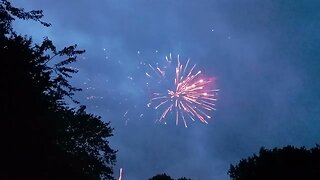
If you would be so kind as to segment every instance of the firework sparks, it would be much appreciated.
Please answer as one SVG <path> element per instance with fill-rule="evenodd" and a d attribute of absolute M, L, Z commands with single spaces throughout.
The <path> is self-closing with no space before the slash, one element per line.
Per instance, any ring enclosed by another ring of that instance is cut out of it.
<path fill-rule="evenodd" d="M 207 119 L 212 118 L 207 114 L 211 111 L 215 109 L 216 94 L 220 90 L 212 88 L 213 83 L 213 78 L 205 78 L 201 73 L 201 71 L 194 72 L 196 65 L 192 65 L 189 69 L 190 59 L 188 59 L 185 65 L 180 62 L 180 58 L 178 54 L 177 60 L 177 64 L 172 82 L 174 82 L 174 87 L 171 89 L 167 89 L 166 93 L 153 93 L 153 96 L 148 104 L 148 107 L 154 104 L 155 109 L 163 108 L 164 109 L 159 119 L 160 122 L 165 120 L 169 113 L 175 114 L 175 122 L 178 126 L 179 120 L 183 121 L 185 128 L 187 125 L 186 118 L 189 117 L 193 121 L 197 119 L 204 123 L 208 124 Z M 159 68 L 155 68 L 150 65 L 149 66 L 154 72 L 156 74 L 164 77 L 165 71 Z M 172 62 L 172 58 L 171 53 L 168 58 L 166 55 L 166 61 L 170 63 Z"/>
<path fill-rule="evenodd" d="M 119 179 L 117 180 L 122 180 L 122 168 L 120 168 L 119 175 Z"/>

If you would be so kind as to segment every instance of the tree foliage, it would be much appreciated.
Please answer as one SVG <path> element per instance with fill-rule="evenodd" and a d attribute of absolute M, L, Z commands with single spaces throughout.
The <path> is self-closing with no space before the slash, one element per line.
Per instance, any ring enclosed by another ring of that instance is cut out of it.
<path fill-rule="evenodd" d="M 51 40 L 45 38 L 41 44 L 34 44 L 30 37 L 18 35 L 12 28 L 12 23 L 15 18 L 26 20 L 33 20 L 39 22 L 45 26 L 51 25 L 41 20 L 43 16 L 42 11 L 35 11 L 25 12 L 24 9 L 14 7 L 6 0 L 0 0 L 0 36 L 1 100 L 0 116 L 1 114 L 0 137 L 1 144 L 0 153 L 0 179 L 101 179 L 114 179 L 112 167 L 115 162 L 115 151 L 109 147 L 108 139 L 112 134 L 112 129 L 109 124 L 102 121 L 100 117 L 87 113 L 84 106 L 77 109 L 69 108 L 65 102 L 65 98 L 70 98 L 76 103 L 79 103 L 73 99 L 74 92 L 81 90 L 74 87 L 68 81 L 77 70 L 69 66 L 85 51 L 78 50 L 76 44 L 58 51 Z"/>
<path fill-rule="evenodd" d="M 270 150 L 263 148 L 260 149 L 259 155 L 254 155 L 245 159 L 240 160 L 240 162 L 236 165 L 231 165 L 228 173 L 233 180 L 255 180 L 253 179 L 268 180 L 272 179 L 276 180 L 289 179 L 295 180 L 312 179 L 318 179 L 320 176 L 320 146 L 317 145 L 315 148 L 307 149 L 303 147 L 302 148 L 298 148 L 291 146 L 287 146 L 281 149 L 275 148 Z"/>
<path fill-rule="evenodd" d="M 156 175 L 149 179 L 150 180 L 174 180 L 172 178 L 165 173 L 161 174 Z"/>
<path fill-rule="evenodd" d="M 174 180 L 174 179 L 170 177 L 170 176 L 165 173 L 161 174 L 156 175 L 149 179 L 150 180 Z M 179 180 L 192 180 L 185 177 L 181 177 L 181 178 L 176 179 Z"/>
<path fill-rule="evenodd" d="M 176 180 L 192 180 L 190 178 L 182 177 L 178 179 Z"/>

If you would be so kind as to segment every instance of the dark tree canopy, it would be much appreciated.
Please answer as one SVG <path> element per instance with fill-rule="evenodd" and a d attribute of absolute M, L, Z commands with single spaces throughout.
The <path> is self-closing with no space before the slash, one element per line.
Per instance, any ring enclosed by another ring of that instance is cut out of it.
<path fill-rule="evenodd" d="M 150 180 L 174 180 L 174 179 L 170 177 L 170 176 L 165 173 L 161 174 L 156 175 L 149 179 Z M 192 180 L 185 177 L 182 177 L 176 180 Z"/>
<path fill-rule="evenodd" d="M 49 39 L 45 38 L 41 44 L 34 44 L 31 38 L 19 35 L 13 30 L 12 25 L 14 18 L 37 21 L 46 26 L 51 25 L 42 21 L 42 11 L 34 11 L 26 12 L 22 9 L 13 7 L 7 0 L 0 0 L 0 35 L 1 103 L 0 114 L 1 118 L 0 133 L 1 146 L 0 151 L 0 179 L 113 179 L 112 174 L 116 156 L 114 150 L 109 147 L 108 139 L 112 134 L 112 129 L 109 124 L 102 121 L 100 117 L 87 113 L 84 106 L 77 109 L 70 108 L 65 102 L 65 98 L 71 98 L 75 103 L 79 103 L 72 99 L 74 92 L 81 90 L 69 84 L 68 79 L 78 71 L 69 65 L 77 60 L 77 55 L 81 55 L 85 51 L 76 49 L 76 45 L 70 46 L 58 51 Z"/>
<path fill-rule="evenodd" d="M 192 180 L 190 178 L 182 177 L 178 179 L 176 180 Z"/>
<path fill-rule="evenodd" d="M 156 175 L 149 179 L 150 180 L 175 180 L 173 179 L 165 173 L 162 174 L 160 174 Z"/>
<path fill-rule="evenodd" d="M 259 155 L 254 155 L 245 159 L 243 159 L 236 165 L 231 165 L 228 173 L 233 180 L 257 180 L 255 179 L 264 180 L 282 180 L 286 179 L 291 180 L 319 179 L 320 175 L 320 146 L 317 145 L 315 148 L 307 149 L 303 147 L 301 148 L 297 148 L 292 146 L 288 146 L 280 149 L 276 148 L 270 150 L 263 148 L 260 149 Z"/>

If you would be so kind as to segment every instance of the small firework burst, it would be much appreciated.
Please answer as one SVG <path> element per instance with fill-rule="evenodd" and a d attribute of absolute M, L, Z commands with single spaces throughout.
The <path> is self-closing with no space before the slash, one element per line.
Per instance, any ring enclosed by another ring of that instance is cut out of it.
<path fill-rule="evenodd" d="M 201 74 L 201 70 L 194 73 L 196 65 L 190 66 L 190 59 L 188 59 L 185 65 L 181 63 L 178 54 L 177 59 L 177 64 L 175 67 L 175 73 L 173 73 L 172 78 L 170 75 L 166 76 L 166 68 L 153 67 L 152 65 L 148 65 L 154 73 L 161 78 L 169 78 L 169 82 L 171 82 L 171 89 L 166 89 L 165 93 L 157 92 L 153 92 L 152 97 L 149 103 L 148 102 L 148 107 L 153 106 L 156 110 L 163 109 L 162 116 L 157 120 L 161 122 L 165 120 L 169 113 L 174 113 L 176 125 L 178 125 L 180 118 L 183 122 L 185 127 L 187 127 L 186 117 L 187 117 L 194 121 L 197 119 L 204 123 L 208 123 L 206 119 L 212 118 L 208 115 L 210 111 L 215 110 L 215 104 L 217 93 L 220 89 L 214 89 L 214 78 L 208 78 Z M 172 63 L 172 57 L 170 53 L 169 58 L 167 55 L 165 60 L 169 63 Z M 146 73 L 147 77 L 151 77 L 150 73 Z"/>

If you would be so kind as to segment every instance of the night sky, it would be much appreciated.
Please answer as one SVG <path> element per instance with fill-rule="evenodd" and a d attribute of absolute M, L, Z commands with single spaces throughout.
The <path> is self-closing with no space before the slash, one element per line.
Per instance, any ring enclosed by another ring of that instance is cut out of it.
<path fill-rule="evenodd" d="M 123 180 L 143 180 L 164 172 L 175 178 L 185 176 L 195 180 L 214 179 L 220 180 L 228 179 L 227 171 L 231 163 L 236 163 L 241 159 L 258 152 L 261 146 L 269 148 L 291 145 L 311 147 L 320 142 L 320 34 L 320 2 L 316 0 L 198 0 L 107 0 L 101 1 L 79 0 L 58 0 L 54 1 L 44 0 L 23 1 L 13 0 L 13 5 L 23 7 L 27 10 L 40 9 L 44 11 L 44 20 L 53 24 L 48 28 L 43 27 L 37 23 L 17 21 L 14 26 L 19 33 L 31 35 L 35 42 L 40 42 L 46 36 L 53 40 L 58 48 L 76 44 L 87 51 L 74 66 L 80 70 L 71 81 L 75 87 L 80 87 L 84 90 L 76 94 L 76 99 L 87 106 L 89 112 L 99 115 L 106 121 L 111 121 L 111 126 L 115 128 L 114 135 L 110 140 L 111 146 L 117 150 L 117 164 L 114 169 L 116 178 L 120 168 L 123 168 Z M 212 118 L 208 120 L 209 124 L 188 120 L 188 129 L 181 124 L 175 126 L 173 117 L 168 117 L 166 124 L 155 122 L 161 112 L 147 106 L 149 95 L 146 86 L 147 79 L 144 63 L 151 64 L 162 63 L 169 52 L 175 57 L 179 54 L 184 61 L 190 58 L 205 75 L 215 78 L 215 87 L 220 89 L 216 104 L 217 110 L 210 113 Z"/>

